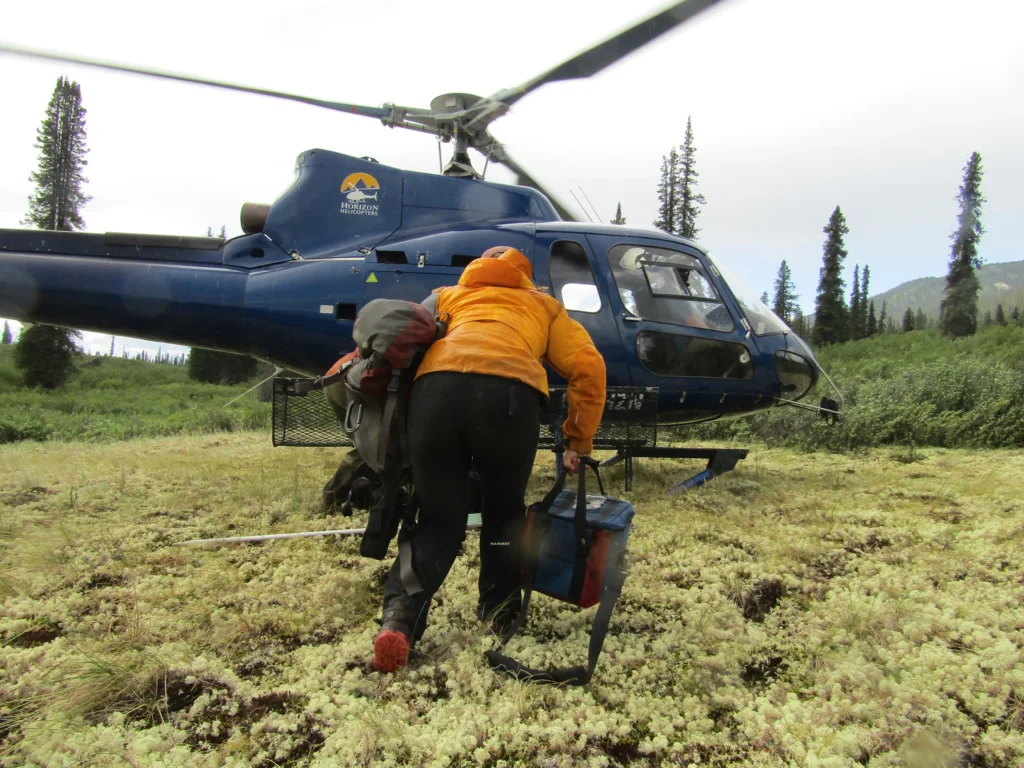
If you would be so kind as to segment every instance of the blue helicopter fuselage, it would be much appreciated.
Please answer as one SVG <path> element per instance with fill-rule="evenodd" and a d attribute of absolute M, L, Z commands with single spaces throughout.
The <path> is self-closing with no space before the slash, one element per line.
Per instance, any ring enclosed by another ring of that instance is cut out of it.
<path fill-rule="evenodd" d="M 310 150 L 298 156 L 294 183 L 273 203 L 260 231 L 230 239 L 0 230 L 0 316 L 251 355 L 306 374 L 320 374 L 353 348 L 352 327 L 359 308 L 375 298 L 424 299 L 436 288 L 456 284 L 466 264 L 496 244 L 516 247 L 532 260 L 535 283 L 555 295 L 588 331 L 606 360 L 609 386 L 658 387 L 660 421 L 684 423 L 744 414 L 802 396 L 818 380 L 812 352 L 769 310 L 737 290 L 737 282 L 696 243 L 655 231 L 561 221 L 548 199 L 531 188 L 412 172 L 324 150 Z"/>

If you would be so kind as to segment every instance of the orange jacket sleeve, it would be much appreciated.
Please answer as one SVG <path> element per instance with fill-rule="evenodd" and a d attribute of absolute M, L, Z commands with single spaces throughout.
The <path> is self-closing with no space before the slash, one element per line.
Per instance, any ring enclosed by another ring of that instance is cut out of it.
<path fill-rule="evenodd" d="M 604 361 L 586 330 L 576 321 L 570 318 L 564 308 L 560 308 L 550 326 L 546 358 L 556 371 L 568 381 L 567 401 L 568 405 L 568 416 L 562 430 L 569 443 L 568 448 L 581 454 L 589 454 L 593 447 L 593 439 L 602 418 L 606 395 L 606 370 Z"/>

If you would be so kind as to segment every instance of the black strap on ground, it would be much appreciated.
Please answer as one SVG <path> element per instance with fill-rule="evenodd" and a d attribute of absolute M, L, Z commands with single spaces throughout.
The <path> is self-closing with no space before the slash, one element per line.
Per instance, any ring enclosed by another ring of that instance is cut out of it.
<path fill-rule="evenodd" d="M 509 674 L 516 679 L 542 683 L 585 685 L 592 677 L 609 627 L 610 619 L 625 579 L 625 571 L 620 567 L 613 570 L 603 588 L 598 609 L 595 615 L 588 652 L 588 665 L 549 670 L 533 669 L 498 651 L 486 651 L 485 656 L 492 670 Z M 539 547 L 550 519 L 547 512 L 564 485 L 565 473 L 560 473 L 553 488 L 537 507 L 524 559 L 525 583 L 521 609 L 515 621 L 501 639 L 501 648 L 519 631 L 525 621 L 536 576 L 536 569 L 539 556 Z M 578 599 L 584 578 L 588 548 L 586 540 L 586 510 L 585 469 L 590 466 L 597 476 L 602 495 L 603 489 L 597 469 L 597 462 L 589 457 L 581 457 L 580 473 L 574 524 L 574 532 L 577 542 L 577 560 L 574 566 L 573 585 L 570 589 L 570 599 Z M 579 529 L 581 518 L 583 527 L 582 536 Z M 580 541 L 583 545 L 582 559 L 580 555 Z"/>
<path fill-rule="evenodd" d="M 544 670 L 527 667 L 520 662 L 497 651 L 484 652 L 489 664 L 494 671 L 506 673 L 519 680 L 541 683 L 564 684 L 580 686 L 585 685 L 592 679 L 610 624 L 610 619 L 621 593 L 625 578 L 625 571 L 621 564 L 613 569 L 603 589 L 600 602 L 593 623 L 589 644 L 587 666 L 578 666 L 549 670 Z M 502 646 L 518 629 L 526 612 L 530 591 L 524 593 L 523 608 L 515 624 L 502 641 Z"/>

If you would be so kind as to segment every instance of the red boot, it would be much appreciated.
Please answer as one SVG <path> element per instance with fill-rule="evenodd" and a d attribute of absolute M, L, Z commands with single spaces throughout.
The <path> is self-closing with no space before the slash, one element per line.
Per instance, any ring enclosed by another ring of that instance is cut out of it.
<path fill-rule="evenodd" d="M 375 670 L 388 673 L 393 672 L 407 665 L 410 643 L 409 634 L 404 624 L 393 621 L 385 621 L 374 642 L 374 657 L 373 666 Z"/>

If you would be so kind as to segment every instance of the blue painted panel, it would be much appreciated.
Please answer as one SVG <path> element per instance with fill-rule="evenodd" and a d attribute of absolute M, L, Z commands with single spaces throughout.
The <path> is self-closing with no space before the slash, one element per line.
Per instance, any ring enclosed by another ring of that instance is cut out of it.
<path fill-rule="evenodd" d="M 337 318 L 336 313 L 338 303 L 361 306 L 364 276 L 362 259 L 337 258 L 320 260 L 298 261 L 250 272 L 245 298 L 245 350 L 283 366 L 310 374 L 323 373 L 341 356 L 354 348 L 351 336 L 353 321 Z"/>
<path fill-rule="evenodd" d="M 238 351 L 241 334 L 242 304 L 246 273 L 240 270 L 208 265 L 194 265 L 84 256 L 45 256 L 4 252 L 0 257 L 0 315 L 22 320 L 150 339 L 157 341 Z"/>
<path fill-rule="evenodd" d="M 345 155 L 318 149 L 302 153 L 297 160 L 296 176 L 291 186 L 273 204 L 263 232 L 287 253 L 296 251 L 308 259 L 335 256 L 364 247 L 372 247 L 396 230 L 401 223 L 403 174 L 400 170 Z"/>

